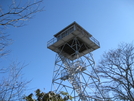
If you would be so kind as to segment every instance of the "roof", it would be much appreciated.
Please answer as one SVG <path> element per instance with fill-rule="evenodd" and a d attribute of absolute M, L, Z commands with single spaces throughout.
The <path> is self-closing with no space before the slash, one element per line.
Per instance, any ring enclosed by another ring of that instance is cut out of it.
<path fill-rule="evenodd" d="M 64 31 L 70 27 L 74 25 L 78 26 L 82 29 L 89 34 L 90 38 L 92 35 L 82 27 L 77 23 L 75 21 L 60 31 L 56 34 L 53 36 L 56 37 Z"/>

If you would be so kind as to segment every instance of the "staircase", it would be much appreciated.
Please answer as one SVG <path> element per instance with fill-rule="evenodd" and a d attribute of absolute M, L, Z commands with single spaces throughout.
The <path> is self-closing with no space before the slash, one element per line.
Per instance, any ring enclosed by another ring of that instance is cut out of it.
<path fill-rule="evenodd" d="M 62 61 L 67 68 L 68 76 L 68 80 L 72 85 L 75 90 L 82 101 L 88 101 L 86 97 L 86 95 L 83 90 L 84 90 L 84 89 L 81 84 L 80 81 L 80 79 L 77 74 L 79 73 L 80 66 L 79 66 L 75 68 L 72 66 L 70 66 L 70 62 L 69 64 L 67 60 L 64 56 L 60 55 L 60 57 Z"/>

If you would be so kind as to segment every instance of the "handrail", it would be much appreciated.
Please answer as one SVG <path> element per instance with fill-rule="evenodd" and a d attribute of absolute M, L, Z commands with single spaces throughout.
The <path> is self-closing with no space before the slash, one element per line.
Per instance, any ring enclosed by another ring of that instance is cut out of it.
<path fill-rule="evenodd" d="M 67 29 L 60 33 L 59 37 L 56 38 L 56 37 L 53 38 L 47 42 L 47 47 L 48 47 L 56 42 L 69 34 L 74 31 L 74 25 L 71 26 Z"/>
<path fill-rule="evenodd" d="M 48 47 L 56 42 L 64 37 L 68 35 L 75 30 L 81 31 L 80 32 L 87 37 L 89 37 L 90 40 L 100 47 L 100 45 L 99 41 L 94 38 L 93 36 L 89 36 L 90 34 L 78 26 L 73 25 L 71 26 L 67 29 L 60 33 L 59 36 L 53 38 L 47 42 L 47 47 Z M 77 29 L 75 29 L 75 28 L 76 28 Z"/>
<path fill-rule="evenodd" d="M 53 37 L 55 38 L 53 38 L 47 42 L 47 47 L 48 47 L 58 41 L 57 38 Z M 96 40 L 93 36 L 89 38 L 90 40 L 100 47 L 100 44 L 98 40 Z"/>
<path fill-rule="evenodd" d="M 53 38 L 47 42 L 47 47 L 48 47 L 56 42 L 57 42 L 57 38 L 53 37 L 55 38 Z"/>
<path fill-rule="evenodd" d="M 93 36 L 89 38 L 90 40 L 100 47 L 100 44 L 98 40 L 96 40 Z"/>

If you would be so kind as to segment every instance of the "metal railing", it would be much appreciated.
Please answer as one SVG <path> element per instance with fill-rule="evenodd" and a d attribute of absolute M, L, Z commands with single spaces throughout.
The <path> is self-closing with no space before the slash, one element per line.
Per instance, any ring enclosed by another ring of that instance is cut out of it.
<path fill-rule="evenodd" d="M 48 47 L 56 42 L 61 39 L 68 35 L 72 32 L 74 31 L 74 25 L 71 26 L 67 29 L 62 32 L 56 37 L 53 38 L 47 42 L 47 47 Z"/>
<path fill-rule="evenodd" d="M 55 38 L 53 38 L 47 42 L 47 47 L 48 47 L 58 41 L 57 38 L 53 37 Z M 94 38 L 95 37 L 90 37 L 89 39 L 93 42 L 100 47 L 100 45 L 99 41 Z"/>
<path fill-rule="evenodd" d="M 90 40 L 100 47 L 100 44 L 98 40 L 96 40 L 93 36 L 89 38 Z"/>
<path fill-rule="evenodd" d="M 78 26 L 76 26 L 76 29 L 82 33 L 83 35 L 87 37 L 93 42 L 100 47 L 100 44 L 98 40 L 96 40 L 92 35 L 90 38 L 89 36 L 90 34 L 86 31 L 80 27 Z"/>
<path fill-rule="evenodd" d="M 53 37 L 55 38 L 53 38 L 47 42 L 47 47 L 48 47 L 56 42 L 57 42 L 57 38 Z"/>
<path fill-rule="evenodd" d="M 89 36 L 90 34 L 80 27 L 76 25 L 73 25 L 71 26 L 62 32 L 57 36 L 53 38 L 47 42 L 47 47 L 48 47 L 56 42 L 61 39 L 73 32 L 74 30 L 77 30 L 81 32 L 84 36 L 89 37 L 90 40 L 94 43 L 100 47 L 100 45 L 99 41 L 95 39 L 95 38 L 91 36 L 90 38 Z M 76 28 L 77 29 L 75 29 L 75 28 Z"/>

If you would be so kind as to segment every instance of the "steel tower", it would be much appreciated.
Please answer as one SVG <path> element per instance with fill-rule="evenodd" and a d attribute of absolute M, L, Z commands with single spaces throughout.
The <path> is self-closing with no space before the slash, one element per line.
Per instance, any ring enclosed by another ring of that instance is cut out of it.
<path fill-rule="evenodd" d="M 57 93 L 58 93 L 61 91 L 67 92 L 67 93 L 73 97 L 73 101 L 102 101 L 103 99 L 103 95 L 100 89 L 99 88 L 100 84 L 100 80 L 95 70 L 95 62 L 91 53 L 93 51 L 101 47 L 98 41 L 89 33 L 78 24 L 75 22 L 74 22 L 68 26 L 53 36 L 55 37 L 49 41 L 48 40 L 47 47 L 58 54 L 56 54 L 56 55 L 54 71 L 53 70 L 52 88 L 54 89 L 51 89 Z"/>

